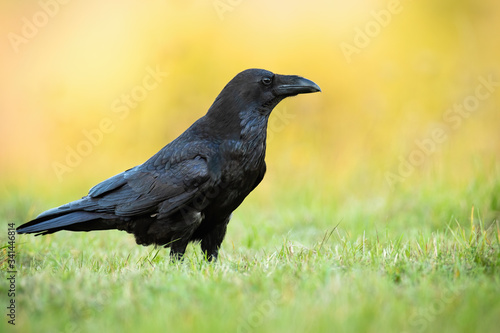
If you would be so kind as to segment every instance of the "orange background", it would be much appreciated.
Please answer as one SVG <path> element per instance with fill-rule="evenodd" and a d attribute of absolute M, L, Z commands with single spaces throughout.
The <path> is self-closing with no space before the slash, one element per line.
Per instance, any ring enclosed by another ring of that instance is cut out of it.
<path fill-rule="evenodd" d="M 239 71 L 253 67 L 263 68 L 282 74 L 298 74 L 315 81 L 323 90 L 322 94 L 303 95 L 282 102 L 271 117 L 270 140 L 268 147 L 268 175 L 259 193 L 271 196 L 277 185 L 319 187 L 324 195 L 364 196 L 404 187 L 411 188 L 445 182 L 459 188 L 476 181 L 490 182 L 498 178 L 500 153 L 500 85 L 465 116 L 446 112 L 475 94 L 480 78 L 500 81 L 500 3 L 494 0 L 444 1 L 289 1 L 285 2 L 253 1 L 116 1 L 69 1 L 65 4 L 52 0 L 4 2 L 0 3 L 0 143 L 2 194 L 39 197 L 41 192 L 49 198 L 65 194 L 82 195 L 95 183 L 144 161 L 204 114 L 224 85 Z M 142 85 L 149 67 L 169 74 L 122 118 L 112 106 Z M 69 151 L 90 140 L 84 134 L 98 129 L 104 118 L 110 128 L 68 172 L 56 173 L 54 163 L 65 163 Z M 424 156 L 422 161 L 391 186 L 388 173 L 401 176 L 401 160 L 408 160 L 413 152 L 413 158 Z M 431 153 L 422 153 L 416 142 L 428 142 L 436 129 L 442 129 L 446 138 L 436 143 Z M 27 22 L 40 25 L 31 31 Z"/>

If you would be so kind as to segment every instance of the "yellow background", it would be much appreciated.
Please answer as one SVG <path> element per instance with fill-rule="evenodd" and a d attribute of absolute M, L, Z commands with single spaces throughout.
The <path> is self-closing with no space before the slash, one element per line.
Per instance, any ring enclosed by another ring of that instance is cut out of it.
<path fill-rule="evenodd" d="M 500 142 L 500 85 L 453 129 L 444 119 L 447 111 L 474 94 L 481 78 L 491 77 L 500 83 L 500 3 L 494 0 L 386 1 L 266 1 L 262 0 L 218 1 L 72 1 L 62 4 L 54 1 L 3 1 L 0 6 L 0 143 L 2 194 L 52 198 L 71 193 L 69 197 L 50 199 L 61 204 L 82 195 L 95 183 L 143 162 L 204 114 L 224 85 L 242 69 L 257 67 L 283 74 L 298 74 L 315 81 L 323 90 L 321 94 L 303 95 L 282 102 L 271 117 L 270 140 L 267 154 L 268 172 L 259 194 L 270 199 L 278 187 L 288 184 L 293 192 L 309 185 L 324 197 L 378 196 L 385 192 L 446 183 L 459 190 L 475 182 L 491 182 L 499 176 Z M 123 119 L 113 112 L 113 103 L 142 83 L 148 69 L 158 69 L 169 74 Z M 86 138 L 82 132 L 95 130 L 104 118 L 111 119 L 113 127 L 71 171 L 58 176 L 53 163 L 65 163 L 69 149 L 76 149 Z M 437 128 L 443 129 L 446 136 L 422 162 L 391 186 L 387 179 L 388 172 L 400 176 L 401 161 L 419 149 L 416 142 L 429 139 Z M 39 23 L 35 33 L 20 44 L 13 43 L 13 36 L 24 36 L 26 21 Z M 358 53 L 345 55 L 346 44 L 356 48 Z"/>

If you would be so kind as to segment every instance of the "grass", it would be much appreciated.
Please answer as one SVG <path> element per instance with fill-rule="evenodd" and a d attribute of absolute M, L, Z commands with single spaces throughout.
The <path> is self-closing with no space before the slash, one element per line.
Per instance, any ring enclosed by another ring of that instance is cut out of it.
<path fill-rule="evenodd" d="M 7 271 L 7 224 L 21 224 L 44 210 L 80 197 L 91 185 L 146 160 L 203 114 L 230 77 L 247 67 L 259 67 L 285 74 L 300 74 L 318 83 L 324 92 L 282 101 L 269 120 L 266 179 L 234 214 L 217 264 L 205 264 L 197 245 L 190 246 L 184 263 L 169 264 L 168 251 L 136 246 L 132 236 L 118 231 L 86 233 L 62 232 L 43 237 L 19 235 L 16 240 L 16 327 L 9 325 L 4 314 L 9 301 L 7 273 L 2 274 L 0 285 L 0 332 L 274 332 L 497 332 L 500 312 L 500 158 L 499 121 L 500 89 L 495 85 L 488 99 L 477 97 L 480 79 L 498 81 L 500 50 L 497 33 L 500 27 L 499 1 L 400 1 L 401 12 L 391 17 L 350 60 L 341 50 L 342 45 L 360 42 L 358 30 L 373 29 L 394 2 L 369 0 L 354 6 L 340 1 L 312 3 L 296 1 L 274 7 L 265 1 L 222 1 L 234 5 L 221 21 L 212 1 L 181 2 L 113 2 L 99 7 L 91 1 L 67 4 L 17 50 L 6 45 L 0 67 L 1 106 L 0 221 L 0 267 Z M 25 17 L 31 22 L 43 12 L 38 1 L 0 1 L 0 30 L 7 37 L 25 32 Z M 154 90 L 119 114 L 114 104 L 143 86 L 149 69 L 168 73 Z M 111 119 L 114 129 L 91 141 L 87 134 L 96 131 L 105 119 Z M 402 162 L 425 152 L 425 162 L 401 172 Z M 69 163 L 70 151 L 90 145 L 80 162 Z M 404 175 L 389 192 L 386 178 L 387 172 Z M 61 175 L 54 171 L 54 162 L 68 164 L 71 170 Z M 433 132 L 443 129 L 447 139 L 434 142 Z M 420 147 L 433 137 L 433 148 Z"/>
<path fill-rule="evenodd" d="M 447 193 L 423 191 L 388 193 L 381 199 L 332 199 L 306 188 L 299 192 L 288 190 L 270 194 L 252 195 L 235 214 L 221 252 L 220 262 L 209 264 L 204 261 L 197 245 L 190 246 L 184 263 L 168 262 L 168 251 L 136 246 L 131 236 L 121 232 L 59 233 L 43 237 L 16 236 L 16 297 L 17 313 L 15 331 L 24 332 L 159 331 L 198 332 L 490 332 L 496 331 L 500 307 L 500 224 L 490 201 L 498 186 L 493 184 L 479 191 L 471 185 L 468 194 L 481 193 L 476 199 L 478 203 L 486 202 L 484 217 L 472 206 L 456 203 L 457 190 Z M 4 205 L 2 214 L 6 220 L 20 222 L 27 218 L 35 201 L 12 196 Z M 1 283 L 2 306 L 8 302 L 6 284 Z M 2 332 L 14 329 L 3 319 L 0 325 Z M 2 258 L 3 270 L 8 268 Z"/>

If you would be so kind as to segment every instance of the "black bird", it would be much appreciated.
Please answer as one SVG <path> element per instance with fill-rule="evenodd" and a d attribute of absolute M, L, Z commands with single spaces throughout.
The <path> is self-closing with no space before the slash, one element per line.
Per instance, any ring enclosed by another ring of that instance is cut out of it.
<path fill-rule="evenodd" d="M 36 233 L 41 236 L 62 230 L 84 231 L 118 229 L 134 234 L 137 244 L 146 246 L 153 244 L 169 247 L 171 259 L 182 258 L 188 242 L 201 241 L 201 248 L 208 260 L 215 260 L 224 237 L 232 213 L 261 181 L 266 171 L 265 156 L 268 119 L 273 108 L 286 97 L 321 91 L 318 85 L 311 81 L 296 75 L 279 75 L 263 69 L 248 69 L 238 74 L 225 86 L 205 115 L 199 119 L 183 133 L 144 163 L 114 176 L 94 186 L 85 197 L 42 213 L 35 219 L 16 228 L 18 233 Z"/>

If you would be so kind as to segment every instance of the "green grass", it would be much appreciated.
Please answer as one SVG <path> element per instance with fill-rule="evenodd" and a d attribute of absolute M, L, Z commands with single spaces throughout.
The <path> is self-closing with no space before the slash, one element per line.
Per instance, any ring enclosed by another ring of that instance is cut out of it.
<path fill-rule="evenodd" d="M 198 245 L 190 246 L 184 263 L 169 263 L 168 251 L 136 246 L 132 236 L 118 231 L 83 233 L 62 232 L 44 237 L 17 235 L 16 289 L 17 315 L 15 328 L 8 325 L 4 317 L 0 325 L 1 331 L 38 332 L 155 332 L 159 331 L 176 332 L 494 332 L 498 327 L 500 308 L 500 228 L 495 197 L 498 183 L 477 187 L 473 182 L 465 191 L 452 188 L 447 191 L 416 189 L 383 193 L 376 196 L 360 195 L 358 199 L 327 195 L 328 189 L 318 193 L 306 186 L 294 191 L 291 185 L 276 193 L 263 191 L 252 195 L 235 213 L 218 262 L 210 265 L 203 260 Z M 33 204 L 47 207 L 52 204 L 12 195 L 4 201 L 2 214 L 6 222 L 21 222 L 33 215 Z M 1 307 L 8 303 L 6 284 L 1 282 Z M 462 198 L 474 198 L 476 208 Z M 5 244 L 6 226 L 1 239 Z"/>

